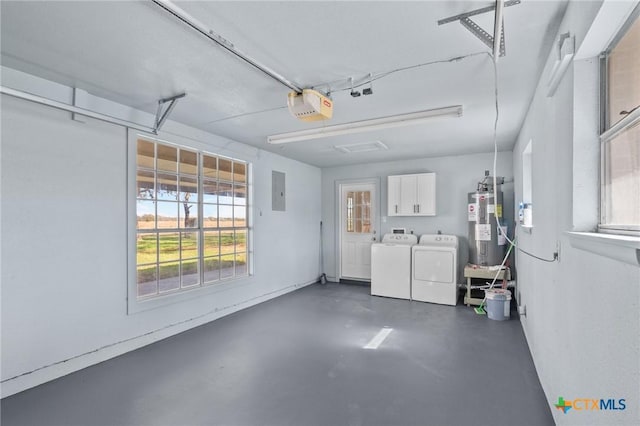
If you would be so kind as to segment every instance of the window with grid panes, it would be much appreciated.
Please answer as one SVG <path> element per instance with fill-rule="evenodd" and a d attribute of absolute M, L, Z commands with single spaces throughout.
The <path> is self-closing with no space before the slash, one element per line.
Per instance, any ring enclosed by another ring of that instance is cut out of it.
<path fill-rule="evenodd" d="M 138 298 L 147 298 L 190 289 L 248 275 L 247 227 L 247 166 L 245 162 L 140 138 L 137 142 L 136 171 L 136 242 L 137 292 Z"/>
<path fill-rule="evenodd" d="M 611 46 L 603 55 L 603 75 L 602 80 L 604 97 L 601 142 L 601 214 L 599 230 L 605 232 L 640 235 L 640 17 L 640 6 L 638 6 Z"/>
<path fill-rule="evenodd" d="M 370 214 L 371 208 L 370 191 L 350 191 L 347 195 L 347 232 L 354 233 L 371 233 L 371 219 Z"/>

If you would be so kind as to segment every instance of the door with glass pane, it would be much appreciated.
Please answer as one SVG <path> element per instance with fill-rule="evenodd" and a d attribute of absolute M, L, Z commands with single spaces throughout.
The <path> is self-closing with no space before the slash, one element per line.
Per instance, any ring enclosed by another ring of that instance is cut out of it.
<path fill-rule="evenodd" d="M 341 278 L 361 280 L 371 280 L 371 245 L 376 239 L 375 221 L 376 215 L 375 184 L 342 184 L 340 191 L 341 196 L 340 229 L 340 272 Z"/>

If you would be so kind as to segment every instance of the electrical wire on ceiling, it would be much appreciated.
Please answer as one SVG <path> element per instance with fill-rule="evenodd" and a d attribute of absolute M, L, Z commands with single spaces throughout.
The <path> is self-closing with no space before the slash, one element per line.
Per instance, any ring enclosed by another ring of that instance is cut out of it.
<path fill-rule="evenodd" d="M 367 77 L 363 78 L 360 83 L 351 85 L 351 81 L 352 77 L 334 80 L 330 82 L 324 82 L 315 84 L 309 87 L 313 89 L 326 88 L 325 92 L 328 94 L 338 92 L 347 91 L 371 84 L 373 82 L 393 74 L 414 69 L 432 65 L 456 62 L 475 56 L 486 55 L 490 54 L 487 52 L 477 52 L 469 54 L 440 60 L 436 60 L 418 64 L 398 68 L 375 74 L 369 73 Z"/>
<path fill-rule="evenodd" d="M 490 57 L 492 55 L 488 52 L 476 52 L 470 54 L 453 57 L 447 59 L 431 61 L 394 69 L 376 74 L 370 73 L 359 83 L 353 85 L 353 89 L 368 85 L 375 81 L 382 79 L 393 74 L 433 65 L 458 62 L 471 57 L 486 55 Z M 350 82 L 352 77 L 345 78 L 316 84 L 308 87 L 315 90 L 322 88 L 328 88 L 324 92 L 328 94 L 338 92 L 348 91 L 353 90 Z M 287 106 L 278 106 L 257 111 L 253 111 L 226 117 L 202 123 L 200 124 L 210 124 L 222 122 L 228 120 L 250 116 L 287 108 Z M 345 87 L 340 86 L 336 87 L 335 84 L 341 84 Z"/>

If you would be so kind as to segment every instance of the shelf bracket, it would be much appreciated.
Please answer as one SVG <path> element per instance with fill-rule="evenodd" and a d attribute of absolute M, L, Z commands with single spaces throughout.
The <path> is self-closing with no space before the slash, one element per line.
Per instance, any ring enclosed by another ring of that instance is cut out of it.
<path fill-rule="evenodd" d="M 187 93 L 183 93 L 167 98 L 161 99 L 158 101 L 158 105 L 153 129 L 153 133 L 156 134 L 162 126 L 172 111 L 178 99 L 185 97 Z M 163 112 L 163 106 L 168 103 L 169 104 Z"/>

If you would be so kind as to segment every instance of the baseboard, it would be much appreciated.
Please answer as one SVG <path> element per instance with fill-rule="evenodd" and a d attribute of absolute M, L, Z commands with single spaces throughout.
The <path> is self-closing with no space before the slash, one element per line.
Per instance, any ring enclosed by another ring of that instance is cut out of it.
<path fill-rule="evenodd" d="M 145 334 L 89 351 L 66 360 L 62 360 L 4 380 L 1 385 L 1 399 L 97 364 L 178 334 L 228 315 L 283 295 L 296 290 L 318 282 L 316 279 L 305 283 L 291 285 L 281 289 L 237 303 L 233 305 L 216 309 L 198 316 Z"/>
<path fill-rule="evenodd" d="M 541 386 L 544 394 L 547 401 L 553 401 L 556 396 L 552 395 L 549 391 L 549 387 L 542 377 L 532 350 L 529 341 L 528 333 L 524 323 L 519 318 L 522 330 L 525 337 L 525 341 L 530 355 L 533 362 L 535 371 Z M 556 410 L 552 410 L 549 405 L 549 410 L 555 422 L 557 423 L 558 419 L 556 414 Z"/>

